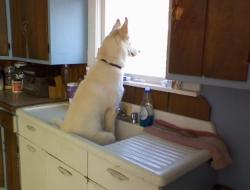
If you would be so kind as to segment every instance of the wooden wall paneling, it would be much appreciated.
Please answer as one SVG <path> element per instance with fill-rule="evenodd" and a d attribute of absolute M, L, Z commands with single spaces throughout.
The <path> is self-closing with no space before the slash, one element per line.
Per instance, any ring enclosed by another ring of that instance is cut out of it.
<path fill-rule="evenodd" d="M 152 101 L 152 102 L 154 109 L 162 110 L 163 111 L 167 111 L 168 103 L 168 93 L 159 91 L 152 90 L 152 95 L 151 93 Z M 139 105 L 141 105 L 144 93 L 144 88 L 139 88 L 133 87 L 135 88 L 134 93 L 135 91 L 134 99 L 133 103 Z"/>
<path fill-rule="evenodd" d="M 144 92 L 144 88 L 138 88 L 130 86 L 124 86 L 124 93 L 122 101 L 138 105 L 141 105 Z M 152 90 L 152 100 L 154 108 L 159 110 L 166 111 L 167 111 L 168 103 L 168 93 L 159 91 Z"/>
<path fill-rule="evenodd" d="M 152 97 L 153 107 L 156 109 L 163 111 L 167 111 L 168 109 L 168 99 L 169 93 L 158 91 L 152 91 Z"/>
<path fill-rule="evenodd" d="M 61 75 L 65 84 L 69 82 L 79 82 L 82 78 L 83 80 L 85 73 L 86 75 L 86 70 L 87 64 L 76 64 L 74 65 L 66 65 L 68 66 L 62 65 L 60 68 Z"/>
<path fill-rule="evenodd" d="M 133 87 L 135 88 L 134 103 L 134 104 L 141 105 L 144 92 L 144 88 L 139 88 Z"/>
<path fill-rule="evenodd" d="M 201 96 L 197 97 L 193 97 L 181 95 L 173 94 L 165 92 L 157 91 L 153 90 L 152 93 L 152 100 L 154 108 L 158 110 L 165 111 L 182 115 L 199 119 L 204 120 L 210 120 L 211 107 L 205 98 Z M 144 89 L 124 85 L 125 89 L 124 94 L 122 101 L 134 104 L 139 105 L 141 104 L 144 91 Z"/>
<path fill-rule="evenodd" d="M 7 56 L 8 54 L 8 45 L 7 28 L 7 20 L 5 6 L 5 0 L 0 0 L 0 56 Z"/>
<path fill-rule="evenodd" d="M 80 80 L 78 79 L 83 79 L 83 78 L 86 73 L 86 68 L 87 64 L 78 64 L 76 65 L 69 65 L 69 82 L 77 82 Z"/>
<path fill-rule="evenodd" d="M 201 96 L 197 97 L 193 97 L 180 95 L 174 94 L 169 94 L 169 102 L 168 111 L 174 113 L 191 117 L 197 118 L 203 120 L 208 120 L 209 122 L 210 118 L 211 108 L 209 104 L 205 98 Z"/>
<path fill-rule="evenodd" d="M 170 9 L 171 17 L 171 23 L 168 24 L 171 25 L 169 37 L 168 57 L 169 67 L 169 72 L 172 73 L 192 75 L 202 75 L 202 68 L 203 52 L 205 31 L 206 17 L 207 4 L 207 0 L 171 0 L 172 11 Z"/>
<path fill-rule="evenodd" d="M 122 101 L 130 103 L 134 103 L 135 95 L 135 89 L 134 87 L 125 85 L 124 88 L 124 92 L 123 96 Z"/>
<path fill-rule="evenodd" d="M 245 81 L 247 78 L 250 38 L 250 1 L 220 0 L 209 0 L 208 9 L 209 11 L 207 19 L 207 25 L 206 42 L 204 56 L 204 66 L 203 71 L 205 76 L 210 77 L 231 80 L 238 80 Z"/>

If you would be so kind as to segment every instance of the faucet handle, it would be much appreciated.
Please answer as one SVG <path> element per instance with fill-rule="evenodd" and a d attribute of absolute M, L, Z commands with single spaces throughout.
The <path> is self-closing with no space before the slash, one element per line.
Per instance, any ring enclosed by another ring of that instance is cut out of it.
<path fill-rule="evenodd" d="M 133 124 L 139 123 L 138 122 L 138 113 L 136 112 L 132 112 L 131 115 L 131 120 Z"/>
<path fill-rule="evenodd" d="M 117 107 L 116 111 L 119 116 L 126 116 L 126 114 L 125 110 L 120 107 Z"/>

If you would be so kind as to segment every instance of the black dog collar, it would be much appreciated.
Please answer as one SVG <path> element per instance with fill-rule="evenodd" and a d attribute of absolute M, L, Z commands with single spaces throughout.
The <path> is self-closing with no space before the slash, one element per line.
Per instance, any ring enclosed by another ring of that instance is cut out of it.
<path fill-rule="evenodd" d="M 100 61 L 102 61 L 114 67 L 121 69 L 122 67 L 113 63 L 111 63 L 104 59 L 100 59 Z"/>

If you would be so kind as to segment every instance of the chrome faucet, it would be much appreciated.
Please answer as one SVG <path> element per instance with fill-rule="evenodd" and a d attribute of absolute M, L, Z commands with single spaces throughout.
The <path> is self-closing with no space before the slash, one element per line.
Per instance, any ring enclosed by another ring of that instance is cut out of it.
<path fill-rule="evenodd" d="M 133 124 L 139 123 L 138 122 L 138 113 L 136 112 L 132 112 L 131 115 L 131 119 Z"/>
<path fill-rule="evenodd" d="M 138 113 L 136 112 L 132 112 L 130 115 L 128 114 L 127 113 L 124 106 L 121 105 L 117 110 L 118 114 L 117 115 L 117 119 L 128 122 L 135 124 L 138 122 Z"/>

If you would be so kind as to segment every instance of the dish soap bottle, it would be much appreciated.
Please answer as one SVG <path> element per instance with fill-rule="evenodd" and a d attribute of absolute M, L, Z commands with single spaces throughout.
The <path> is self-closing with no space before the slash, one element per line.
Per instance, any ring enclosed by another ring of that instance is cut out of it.
<path fill-rule="evenodd" d="M 151 93 L 151 89 L 148 87 L 146 87 L 144 91 L 144 93 L 141 105 L 140 114 L 140 125 L 144 127 L 150 126 L 153 125 L 154 119 L 154 111 L 152 103 Z"/>

